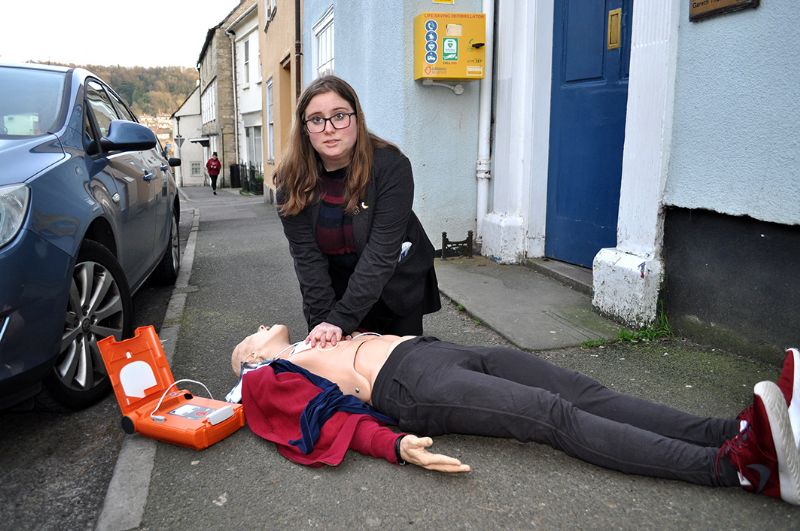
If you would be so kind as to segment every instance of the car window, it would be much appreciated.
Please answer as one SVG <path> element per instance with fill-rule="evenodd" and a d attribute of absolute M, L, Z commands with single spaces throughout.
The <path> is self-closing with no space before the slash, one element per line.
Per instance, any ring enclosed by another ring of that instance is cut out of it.
<path fill-rule="evenodd" d="M 101 136 L 107 136 L 109 126 L 112 120 L 119 119 L 119 116 L 104 89 L 99 83 L 93 80 L 89 80 L 86 84 L 86 98 L 94 117 Z"/>
<path fill-rule="evenodd" d="M 65 73 L 61 72 L 34 69 L 30 68 L 0 67 L 0 137 L 29 136 L 42 135 L 61 127 L 61 118 L 65 89 Z"/>
<path fill-rule="evenodd" d="M 111 91 L 107 91 L 107 93 L 111 98 L 113 102 L 118 113 L 123 119 L 136 122 L 137 121 L 133 115 L 119 97 Z"/>

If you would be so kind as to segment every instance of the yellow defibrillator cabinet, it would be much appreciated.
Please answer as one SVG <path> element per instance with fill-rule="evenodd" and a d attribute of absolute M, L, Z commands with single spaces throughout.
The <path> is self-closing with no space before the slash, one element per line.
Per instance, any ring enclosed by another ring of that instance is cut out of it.
<path fill-rule="evenodd" d="M 414 79 L 456 80 L 482 79 L 484 76 L 486 27 L 485 13 L 428 12 L 417 15 L 414 20 Z"/>

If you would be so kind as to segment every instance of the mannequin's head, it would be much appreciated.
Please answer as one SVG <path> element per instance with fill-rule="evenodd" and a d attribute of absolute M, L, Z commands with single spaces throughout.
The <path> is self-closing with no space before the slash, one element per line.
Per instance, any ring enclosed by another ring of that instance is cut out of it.
<path fill-rule="evenodd" d="M 255 363 L 268 359 L 274 356 L 289 345 L 289 329 L 284 325 L 275 324 L 271 326 L 261 325 L 256 333 L 249 335 L 238 344 L 232 352 L 231 361 L 233 371 L 238 376 L 240 372 L 242 362 Z"/>

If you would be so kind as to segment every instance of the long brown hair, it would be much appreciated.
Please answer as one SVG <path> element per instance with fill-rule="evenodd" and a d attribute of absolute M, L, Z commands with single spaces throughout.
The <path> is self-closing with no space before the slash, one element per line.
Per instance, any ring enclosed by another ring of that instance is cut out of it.
<path fill-rule="evenodd" d="M 297 105 L 287 153 L 281 162 L 276 172 L 276 185 L 285 195 L 285 199 L 278 211 L 283 215 L 295 215 L 304 209 L 316 196 L 321 165 L 320 160 L 309 139 L 304 122 L 306 109 L 312 98 L 320 94 L 333 92 L 348 102 L 353 108 L 357 130 L 357 136 L 347 174 L 345 189 L 344 210 L 351 215 L 356 209 L 359 199 L 364 193 L 369 182 L 373 159 L 374 149 L 389 144 L 368 131 L 356 91 L 346 82 L 337 76 L 329 75 L 315 79 L 303 92 Z"/>

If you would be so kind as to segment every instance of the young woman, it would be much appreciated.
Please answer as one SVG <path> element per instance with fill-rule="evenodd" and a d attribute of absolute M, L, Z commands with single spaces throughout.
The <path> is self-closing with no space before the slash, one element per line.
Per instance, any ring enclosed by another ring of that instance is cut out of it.
<path fill-rule="evenodd" d="M 302 342 L 290 344 L 288 330 L 284 325 L 265 326 L 238 344 L 231 357 L 234 373 L 246 372 L 227 399 L 243 403 L 249 429 L 276 444 L 281 455 L 304 465 L 338 465 L 348 449 L 397 463 L 407 462 L 441 472 L 468 472 L 470 467 L 451 457 L 428 452 L 432 439 L 393 432 L 382 424 L 396 424 L 402 429 L 428 436 L 451 433 L 511 438 L 524 442 L 542 442 L 585 461 L 625 473 L 680 480 L 708 486 L 741 486 L 746 490 L 800 505 L 800 457 L 795 436 L 800 420 L 794 399 L 800 391 L 800 351 L 789 348 L 778 384 L 765 381 L 754 386 L 754 403 L 733 419 L 698 417 L 666 406 L 618 393 L 582 374 L 552 364 L 531 354 L 512 349 L 462 346 L 433 338 L 361 335 L 321 350 Z"/>
<path fill-rule="evenodd" d="M 221 163 L 218 157 L 217 152 L 213 152 L 211 156 L 206 163 L 206 167 L 211 183 L 212 190 L 214 195 L 216 195 L 217 182 L 219 174 L 221 170 Z"/>
<path fill-rule="evenodd" d="M 350 85 L 336 76 L 324 76 L 308 85 L 298 102 L 289 150 L 276 172 L 278 210 L 290 248 L 302 294 L 304 311 L 310 331 L 306 339 L 311 345 L 335 343 L 358 328 L 403 335 L 422 333 L 422 315 L 440 309 L 440 300 L 433 263 L 433 246 L 412 209 L 414 186 L 410 162 L 398 149 L 369 132 L 357 95 Z"/>

